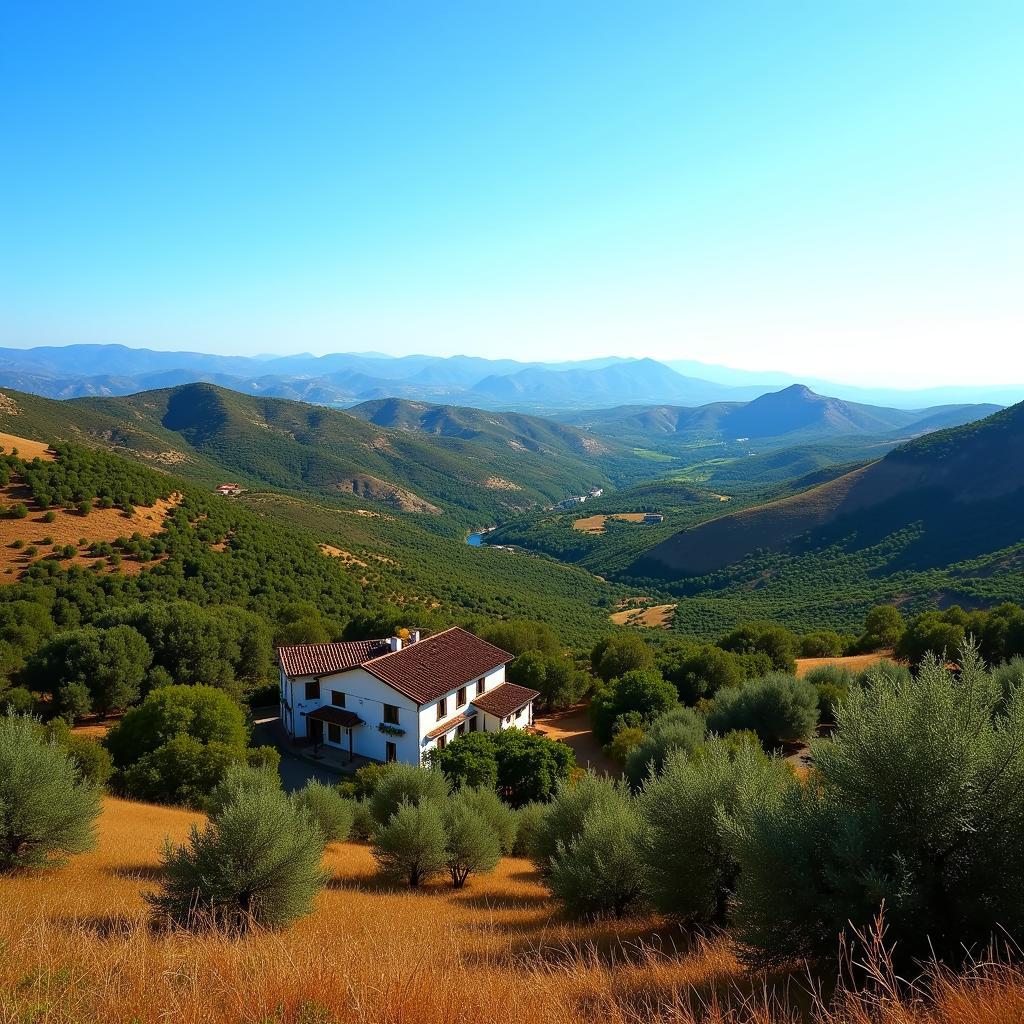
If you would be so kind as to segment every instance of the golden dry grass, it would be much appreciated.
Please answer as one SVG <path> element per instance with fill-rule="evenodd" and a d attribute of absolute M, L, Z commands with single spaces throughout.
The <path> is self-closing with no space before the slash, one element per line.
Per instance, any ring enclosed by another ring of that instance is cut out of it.
<path fill-rule="evenodd" d="M 0 432 L 0 447 L 7 453 L 17 450 L 19 458 L 30 460 L 37 457 L 47 461 L 53 461 L 55 457 L 46 443 L 23 438 L 9 433 Z"/>
<path fill-rule="evenodd" d="M 609 617 L 612 622 L 618 625 L 629 625 L 647 628 L 668 628 L 672 621 L 677 604 L 663 604 L 644 607 L 627 608 L 611 613 Z"/>
<path fill-rule="evenodd" d="M 573 529 L 581 532 L 592 533 L 603 533 L 605 529 L 605 523 L 609 518 L 627 522 L 639 523 L 644 521 L 645 513 L 619 513 L 608 515 L 594 515 L 576 520 L 573 524 Z"/>
<path fill-rule="evenodd" d="M 867 654 L 841 657 L 803 658 L 796 659 L 797 668 L 796 673 L 798 677 L 802 677 L 815 668 L 825 665 L 836 665 L 848 669 L 853 672 L 858 673 L 883 659 L 892 657 L 892 651 L 886 651 Z"/>
<path fill-rule="evenodd" d="M 172 1021 L 184 1024 L 356 1024 L 574 1024 L 706 1021 L 739 1024 L 780 1024 L 801 1019 L 799 985 L 774 989 L 770 980 L 744 976 L 723 940 L 686 942 L 682 934 L 648 919 L 580 926 L 561 920 L 527 861 L 507 859 L 493 876 L 476 879 L 461 893 L 439 885 L 418 893 L 378 884 L 369 850 L 356 844 L 335 844 L 326 857 L 334 879 L 309 917 L 283 933 L 234 938 L 160 933 L 149 929 L 142 893 L 157 883 L 157 849 L 165 834 L 180 840 L 199 815 L 110 799 L 105 802 L 98 849 L 48 873 L 0 879 L 0 1024 L 121 1024 Z M 1018 971 L 1001 968 L 939 982 L 937 1007 L 915 1009 L 904 1001 L 881 1007 L 854 1000 L 833 1015 L 815 1015 L 824 1024 L 1008 1024 L 1024 1016 L 1024 983 Z"/>

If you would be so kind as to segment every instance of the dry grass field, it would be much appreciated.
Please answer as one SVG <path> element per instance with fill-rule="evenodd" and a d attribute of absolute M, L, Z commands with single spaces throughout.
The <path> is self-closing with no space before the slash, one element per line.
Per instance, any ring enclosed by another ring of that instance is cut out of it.
<path fill-rule="evenodd" d="M 854 673 L 858 673 L 886 658 L 892 658 L 892 651 L 884 651 L 867 654 L 841 657 L 801 658 L 796 659 L 797 668 L 796 675 L 801 678 L 815 668 L 825 665 L 836 665 L 848 669 Z"/>
<path fill-rule="evenodd" d="M 629 625 L 648 628 L 668 628 L 672 622 L 677 604 L 663 604 L 640 607 L 625 608 L 610 614 L 610 621 L 618 625 Z"/>
<path fill-rule="evenodd" d="M 857 999 L 834 1013 L 814 1012 L 799 980 L 745 976 L 722 939 L 687 941 L 682 933 L 648 919 L 589 925 L 566 924 L 558 915 L 528 862 L 507 858 L 493 876 L 476 879 L 461 893 L 440 885 L 416 893 L 380 885 L 367 847 L 338 843 L 327 851 L 333 879 L 311 916 L 285 932 L 237 938 L 163 933 L 150 928 L 142 895 L 158 879 L 157 849 L 166 834 L 180 840 L 199 815 L 108 799 L 101 819 L 99 849 L 51 872 L 0 879 L 0 1024 L 146 1024 L 172 1020 L 176 1024 L 445 1024 L 639 1024 L 645 1022 L 767 1024 L 812 1020 L 825 1024 L 1012 1024 L 1024 1019 L 1024 977 L 1011 968 L 986 968 L 973 977 L 941 980 L 936 987 L 938 1006 L 929 1009 L 893 999 L 876 1006 Z"/>
<path fill-rule="evenodd" d="M 594 515 L 576 520 L 573 524 L 573 529 L 581 532 L 599 534 L 605 532 L 605 523 L 609 518 L 627 522 L 642 523 L 645 517 L 645 513 L 620 513 L 608 515 Z"/>

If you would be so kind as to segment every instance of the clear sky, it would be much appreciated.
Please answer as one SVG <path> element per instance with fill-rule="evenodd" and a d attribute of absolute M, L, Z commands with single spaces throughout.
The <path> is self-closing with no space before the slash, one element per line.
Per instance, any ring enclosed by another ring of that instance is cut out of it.
<path fill-rule="evenodd" d="M 245 2 L 33 2 L 0 5 L 0 346 L 97 342 L 237 353 L 366 350 L 557 359 L 612 354 L 684 358 L 878 384 L 1024 382 L 1024 3 L 977 0 L 839 0 L 739 2 L 552 0 Z"/>

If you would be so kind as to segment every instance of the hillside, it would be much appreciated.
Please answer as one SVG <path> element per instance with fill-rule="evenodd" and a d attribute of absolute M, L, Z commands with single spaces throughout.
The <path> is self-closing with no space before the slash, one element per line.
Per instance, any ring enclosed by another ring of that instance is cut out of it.
<path fill-rule="evenodd" d="M 717 437 L 728 440 L 781 441 L 793 443 L 803 439 L 866 436 L 878 437 L 900 434 L 906 437 L 971 421 L 998 411 L 998 407 L 990 405 L 958 405 L 916 410 L 897 409 L 859 404 L 817 394 L 805 386 L 794 384 L 780 391 L 762 395 L 747 403 L 718 402 L 695 408 L 684 408 L 670 405 L 624 407 L 573 414 L 563 418 L 569 422 L 598 434 L 639 440 L 677 435 L 696 437 Z"/>
<path fill-rule="evenodd" d="M 899 447 L 880 460 L 795 496 L 723 516 L 682 532 L 655 546 L 632 567 L 637 574 L 672 579 L 707 576 L 759 552 L 806 553 L 841 541 L 861 549 L 901 530 L 913 529 L 916 535 L 892 554 L 888 567 L 922 570 L 968 559 L 1024 541 L 1024 531 L 1016 510 L 1024 493 L 1024 405 L 1018 405 L 975 423 L 930 434 Z"/>
<path fill-rule="evenodd" d="M 194 384 L 118 398 L 78 399 L 63 403 L 8 391 L 0 408 L 0 428 L 40 439 L 66 438 L 102 445 L 205 481 L 238 476 L 244 484 L 323 496 L 436 519 L 438 529 L 454 533 L 493 518 L 610 483 L 602 459 L 611 453 L 607 445 L 584 443 L 582 434 L 553 425 L 547 436 L 564 436 L 559 449 L 510 443 L 487 447 L 461 436 L 429 436 L 404 430 L 387 430 L 341 411 L 278 399 L 251 397 L 206 384 Z M 541 427 L 527 424 L 525 428 L 541 435 Z"/>
<path fill-rule="evenodd" d="M 352 415 L 379 426 L 445 437 L 456 437 L 496 446 L 500 449 L 527 450 L 534 452 L 588 457 L 610 453 L 611 445 L 577 428 L 543 418 L 515 413 L 494 412 L 465 407 L 437 405 L 396 398 L 388 398 L 362 403 L 347 410 Z"/>

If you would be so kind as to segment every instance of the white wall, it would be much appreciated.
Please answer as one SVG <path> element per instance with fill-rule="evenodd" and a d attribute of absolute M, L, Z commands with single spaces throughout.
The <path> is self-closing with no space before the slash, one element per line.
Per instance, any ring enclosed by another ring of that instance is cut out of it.
<path fill-rule="evenodd" d="M 443 719 L 437 719 L 436 701 L 422 707 L 419 714 L 420 726 L 420 735 L 424 737 L 444 722 L 458 717 L 460 713 L 472 708 L 478 676 L 466 681 L 467 693 L 467 704 L 461 708 L 456 708 L 455 699 L 458 687 L 447 693 L 447 716 Z M 483 677 L 485 681 L 484 692 L 488 692 L 505 682 L 505 666 L 501 665 Z M 423 739 L 420 744 L 422 756 L 436 746 L 438 736 L 431 740 Z M 483 719 L 491 717 L 478 713 L 481 720 L 478 729 L 483 730 Z M 497 731 L 497 724 L 487 727 L 491 731 Z M 453 739 L 454 733 L 447 733 L 448 740 Z M 453 723 L 452 729 L 456 727 L 457 723 Z M 498 719 L 491 719 L 495 724 Z"/>

